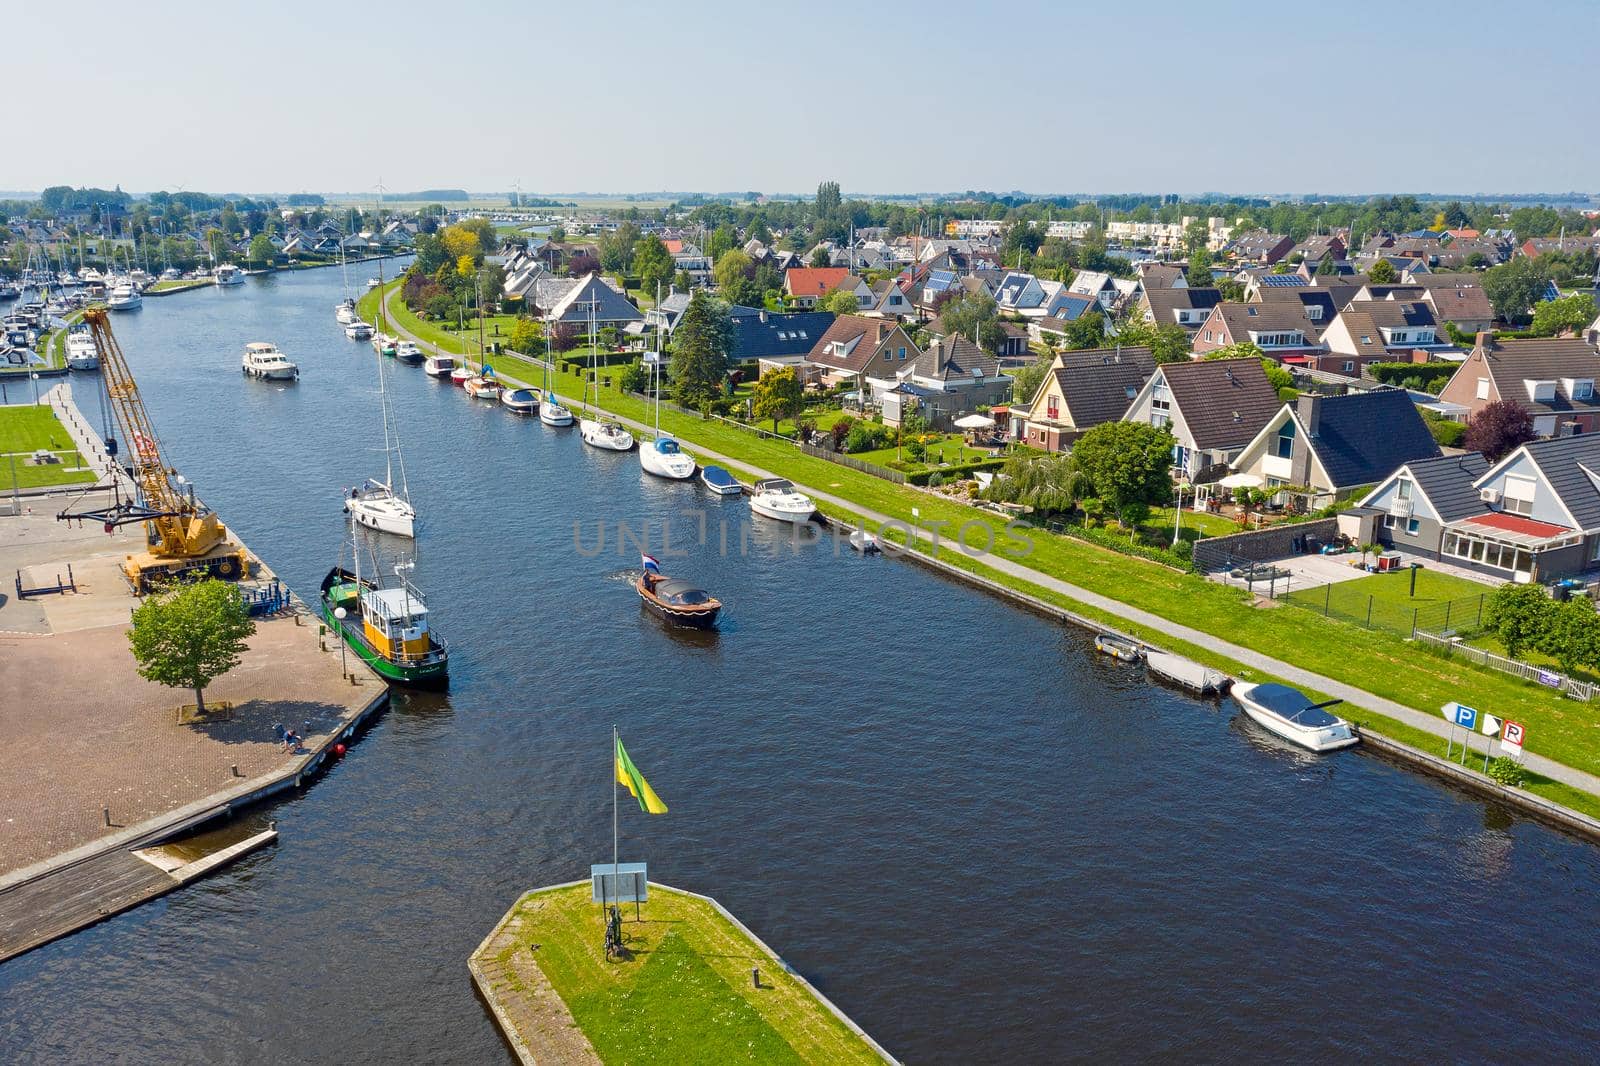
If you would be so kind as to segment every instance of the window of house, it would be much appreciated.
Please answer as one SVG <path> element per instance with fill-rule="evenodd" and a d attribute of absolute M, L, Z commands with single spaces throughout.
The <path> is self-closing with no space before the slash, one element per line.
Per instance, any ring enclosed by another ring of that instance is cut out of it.
<path fill-rule="evenodd" d="M 1356 363 L 1353 361 L 1345 361 L 1343 364 L 1343 372 L 1348 374 L 1350 373 L 1354 373 L 1356 369 Z"/>
<path fill-rule="evenodd" d="M 1406 533 L 1413 536 L 1417 535 L 1420 529 L 1420 521 L 1416 518 L 1412 518 L 1406 521 Z"/>
<path fill-rule="evenodd" d="M 1213 341 L 1213 336 L 1211 330 L 1206 330 L 1204 335 L 1205 337 L 1205 341 L 1209 343 Z"/>
<path fill-rule="evenodd" d="M 1059 416 L 1058 402 L 1056 397 L 1053 395 L 1047 398 L 1047 417 L 1051 419 L 1057 419 Z"/>
<path fill-rule="evenodd" d="M 1365 345 L 1371 345 L 1372 339 L 1370 335 L 1362 335 L 1360 338 L 1360 344 Z"/>
<path fill-rule="evenodd" d="M 1532 478 L 1513 475 L 1508 475 L 1505 480 L 1503 491 L 1503 510 L 1522 515 L 1531 515 L 1536 492 L 1536 481 Z"/>
<path fill-rule="evenodd" d="M 1572 398 L 1575 400 L 1589 400 L 1593 398 L 1594 392 L 1594 386 L 1592 380 L 1579 380 L 1574 383 L 1572 390 Z"/>
<path fill-rule="evenodd" d="M 1396 494 L 1398 499 L 1405 500 L 1411 500 L 1413 496 L 1414 483 L 1410 479 L 1402 478 L 1396 482 Z"/>
<path fill-rule="evenodd" d="M 1277 432 L 1274 454 L 1280 458 L 1292 458 L 1294 453 L 1295 424 L 1292 418 L 1286 420 Z"/>
<path fill-rule="evenodd" d="M 902 345 L 898 350 L 899 359 L 903 361 L 906 357 L 906 348 Z"/>
<path fill-rule="evenodd" d="M 1489 385 L 1489 380 L 1483 377 L 1477 378 L 1476 389 L 1476 398 L 1481 399 L 1488 399 L 1490 394 Z"/>

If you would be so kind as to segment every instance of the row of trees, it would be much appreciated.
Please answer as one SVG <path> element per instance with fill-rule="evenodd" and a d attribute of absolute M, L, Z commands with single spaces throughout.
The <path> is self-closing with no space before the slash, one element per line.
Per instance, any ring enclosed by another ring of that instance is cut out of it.
<path fill-rule="evenodd" d="M 1544 653 L 1557 662 L 1569 674 L 1580 668 L 1600 668 L 1600 617 L 1590 599 L 1579 597 L 1561 603 L 1551 599 L 1543 587 L 1535 584 L 1518 585 L 1507 583 L 1491 593 L 1486 604 L 1485 626 L 1498 638 L 1510 657 L 1519 658 L 1529 649 Z"/>

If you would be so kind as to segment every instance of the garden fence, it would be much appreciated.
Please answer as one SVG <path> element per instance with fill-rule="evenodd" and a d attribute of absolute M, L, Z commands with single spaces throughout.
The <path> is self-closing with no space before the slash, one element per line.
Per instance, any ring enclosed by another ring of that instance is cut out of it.
<path fill-rule="evenodd" d="M 1564 693 L 1572 698 L 1585 701 L 1592 699 L 1596 693 L 1597 685 L 1571 678 L 1553 671 L 1535 666 L 1462 643 L 1456 638 L 1418 629 L 1414 637 L 1426 645 L 1442 650 L 1448 656 L 1459 656 L 1476 663 L 1535 682 Z"/>
<path fill-rule="evenodd" d="M 1277 568 L 1258 567 L 1260 573 L 1244 575 L 1253 592 L 1265 594 L 1279 602 L 1370 629 L 1382 630 L 1410 637 L 1422 632 L 1460 635 L 1474 632 L 1482 627 L 1487 594 L 1414 605 L 1407 600 L 1358 592 L 1355 583 L 1338 582 L 1294 588 L 1287 571 L 1265 572 Z"/>
<path fill-rule="evenodd" d="M 833 462 L 899 484 L 906 484 L 905 474 L 843 454 L 804 443 L 796 444 L 805 454 Z"/>

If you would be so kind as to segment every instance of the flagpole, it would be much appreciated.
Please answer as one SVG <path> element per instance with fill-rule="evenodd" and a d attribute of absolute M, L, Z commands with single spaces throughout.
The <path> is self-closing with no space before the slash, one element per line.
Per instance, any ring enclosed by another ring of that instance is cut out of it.
<path fill-rule="evenodd" d="M 620 903 L 620 894 L 617 882 L 619 869 L 618 860 L 618 825 L 617 754 L 619 741 L 617 729 L 614 724 L 613 733 L 612 770 L 611 775 L 613 787 L 613 892 L 615 901 Z"/>

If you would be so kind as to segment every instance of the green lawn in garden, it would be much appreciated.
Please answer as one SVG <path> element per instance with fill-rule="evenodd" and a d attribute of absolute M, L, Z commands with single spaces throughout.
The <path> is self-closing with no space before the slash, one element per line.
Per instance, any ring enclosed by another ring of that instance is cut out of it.
<path fill-rule="evenodd" d="M 1493 586 L 1424 567 L 1416 571 L 1415 596 L 1412 592 L 1410 568 L 1296 591 L 1283 597 L 1310 608 L 1364 623 L 1369 619 L 1372 626 L 1409 636 L 1415 619 L 1422 629 L 1446 628 L 1445 604 L 1450 603 L 1448 625 L 1451 630 L 1477 629 L 1481 601 L 1493 590 Z"/>

